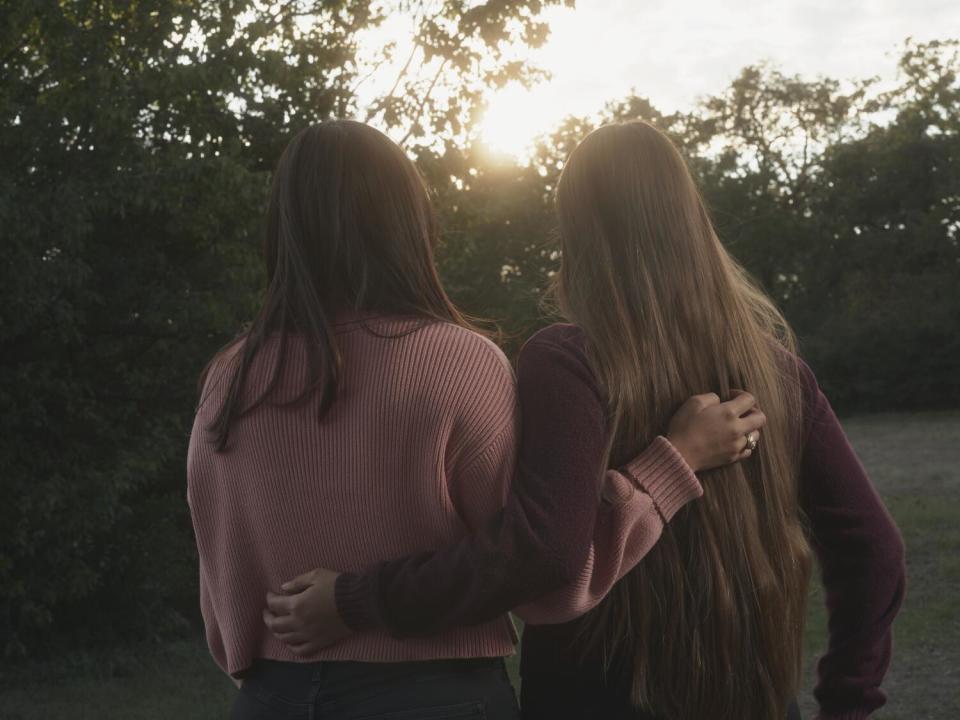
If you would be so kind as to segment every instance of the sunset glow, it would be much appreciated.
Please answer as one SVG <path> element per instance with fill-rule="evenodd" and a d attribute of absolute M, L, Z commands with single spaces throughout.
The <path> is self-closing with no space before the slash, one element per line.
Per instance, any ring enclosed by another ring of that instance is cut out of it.
<path fill-rule="evenodd" d="M 576 9 L 554 8 L 544 14 L 552 29 L 547 45 L 529 53 L 529 60 L 551 72 L 552 78 L 528 90 L 514 83 L 489 95 L 489 105 L 477 134 L 494 151 L 522 157 L 536 136 L 552 129 L 567 115 L 591 115 L 601 111 L 605 103 L 621 98 L 633 91 L 652 100 L 655 106 L 667 112 L 692 106 L 698 97 L 722 90 L 744 67 L 767 59 L 786 71 L 813 78 L 819 74 L 840 79 L 895 76 L 898 46 L 909 36 L 919 41 L 943 37 L 947 29 L 960 27 L 960 4 L 933 0 L 892 0 L 882 3 L 860 0 L 839 4 L 834 2 L 774 3 L 757 0 L 715 3 L 704 0 L 683 3 L 612 0 L 579 1 Z"/>

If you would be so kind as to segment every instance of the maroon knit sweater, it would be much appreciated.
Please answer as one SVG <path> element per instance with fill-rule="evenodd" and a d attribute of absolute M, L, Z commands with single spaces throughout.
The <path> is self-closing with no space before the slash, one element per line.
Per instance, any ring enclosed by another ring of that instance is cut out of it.
<path fill-rule="evenodd" d="M 514 480 L 504 509 L 493 516 L 481 531 L 449 547 L 380 563 L 363 572 L 344 574 L 337 580 L 337 606 L 347 624 L 357 631 L 378 629 L 399 638 L 432 635 L 458 626 L 478 624 L 575 581 L 593 537 L 600 478 L 594 471 L 607 443 L 606 404 L 585 355 L 583 333 L 576 326 L 557 324 L 537 333 L 523 348 L 517 365 L 523 441 Z M 904 548 L 900 535 L 848 441 L 835 414 L 808 366 L 800 361 L 803 398 L 801 501 L 811 525 L 813 546 L 820 563 L 829 617 L 829 648 L 818 664 L 819 680 L 815 690 L 823 720 L 862 719 L 886 701 L 880 686 L 891 659 L 891 623 L 901 604 L 905 586 Z M 572 672 L 576 656 L 569 648 L 577 622 L 526 627 L 522 651 L 523 672 Z"/>

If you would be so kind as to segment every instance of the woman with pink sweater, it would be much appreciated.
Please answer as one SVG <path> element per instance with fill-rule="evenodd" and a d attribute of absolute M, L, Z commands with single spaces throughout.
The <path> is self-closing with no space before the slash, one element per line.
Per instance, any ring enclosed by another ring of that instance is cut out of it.
<path fill-rule="evenodd" d="M 677 511 L 704 493 L 695 471 L 750 457 L 765 419 L 746 392 L 722 404 L 716 395 L 695 396 L 631 459 L 606 474 L 603 448 L 595 443 L 607 419 L 577 365 L 569 362 L 563 334 L 533 339 L 521 352 L 519 406 L 512 369 L 497 346 L 474 331 L 445 295 L 434 269 L 431 247 L 439 233 L 425 188 L 410 160 L 387 137 L 360 123 L 337 121 L 308 128 L 293 139 L 278 165 L 272 191 L 264 253 L 269 284 L 263 304 L 251 327 L 216 356 L 206 368 L 188 455 L 188 494 L 200 560 L 201 606 L 213 658 L 240 686 L 233 718 L 514 718 L 519 711 L 502 663 L 518 639 L 506 610 L 520 605 L 522 616 L 538 622 L 568 620 L 592 607 L 648 551 Z M 332 593 L 335 581 L 347 624 L 313 634 L 331 615 L 313 601 Z M 407 604 L 388 618 L 376 587 L 393 583 Z M 444 592 L 417 594 L 418 583 L 442 571 Z M 441 547 L 457 561 L 438 566 L 430 558 Z M 406 556 L 396 575 L 377 561 Z"/>

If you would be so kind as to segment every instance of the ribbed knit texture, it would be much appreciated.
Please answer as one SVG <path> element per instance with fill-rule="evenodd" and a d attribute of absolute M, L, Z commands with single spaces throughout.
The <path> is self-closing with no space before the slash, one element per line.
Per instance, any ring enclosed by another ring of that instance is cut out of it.
<path fill-rule="evenodd" d="M 518 357 L 518 382 L 522 414 L 522 441 L 517 468 L 504 509 L 465 541 L 425 553 L 389 559 L 360 573 L 344 573 L 336 580 L 335 599 L 341 617 L 353 631 L 383 630 L 398 638 L 423 637 L 481 623 L 512 609 L 531 622 L 562 622 L 588 611 L 657 541 L 667 520 L 654 509 L 661 503 L 671 515 L 683 503 L 698 497 L 703 491 L 693 471 L 665 438 L 658 437 L 622 472 L 598 473 L 606 447 L 607 410 L 581 347 L 582 334 L 576 326 L 556 324 L 538 332 L 525 343 Z M 605 484 L 616 499 L 613 503 L 597 503 Z M 650 485 L 650 495 L 640 487 Z"/>
<path fill-rule="evenodd" d="M 608 471 L 605 479 L 608 492 L 615 502 L 602 504 L 598 513 L 588 560 L 576 581 L 533 602 L 515 609 L 514 613 L 530 624 L 547 624 L 568 622 L 584 614 L 600 603 L 618 581 L 638 564 L 660 538 L 665 524 L 687 503 L 703 494 L 702 485 L 670 442 L 659 435 L 645 451 L 626 466 L 623 472 Z"/>
<path fill-rule="evenodd" d="M 188 459 L 188 496 L 200 560 L 201 607 L 210 651 L 219 666 L 234 677 L 256 657 L 293 661 L 317 660 L 400 661 L 457 657 L 486 657 L 512 654 L 516 635 L 507 615 L 480 625 L 452 630 L 435 637 L 397 641 L 381 631 L 359 634 L 307 658 L 296 656 L 267 630 L 261 616 L 267 591 L 279 592 L 279 584 L 316 567 L 353 572 L 380 560 L 449 544 L 474 530 L 502 505 L 514 469 L 518 421 L 513 374 L 505 357 L 493 343 L 456 325 L 408 318 L 355 316 L 339 324 L 337 336 L 344 366 L 335 403 L 324 420 L 317 422 L 317 399 L 285 407 L 278 402 L 295 398 L 308 380 L 303 340 L 293 338 L 287 352 L 287 365 L 272 401 L 233 421 L 226 451 L 217 454 L 206 429 L 223 401 L 231 370 L 226 358 L 212 371 L 192 430 Z M 280 344 L 274 339 L 257 355 L 245 388 L 245 405 L 267 385 Z"/>

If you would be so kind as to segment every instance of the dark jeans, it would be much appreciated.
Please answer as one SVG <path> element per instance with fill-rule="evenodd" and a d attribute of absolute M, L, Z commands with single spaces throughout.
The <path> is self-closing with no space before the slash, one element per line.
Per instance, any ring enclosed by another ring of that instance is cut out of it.
<path fill-rule="evenodd" d="M 562 675 L 528 673 L 523 676 L 521 690 L 522 720 L 592 720 L 602 718 L 606 720 L 661 720 L 655 716 L 641 712 L 631 706 L 626 696 L 593 679 L 571 678 Z M 787 720 L 801 720 L 799 709 L 794 701 L 788 709 Z"/>
<path fill-rule="evenodd" d="M 501 658 L 392 663 L 324 662 L 299 663 L 257 659 L 247 675 L 233 705 L 231 720 L 481 720 L 519 720 L 520 716 L 516 698 Z"/>

